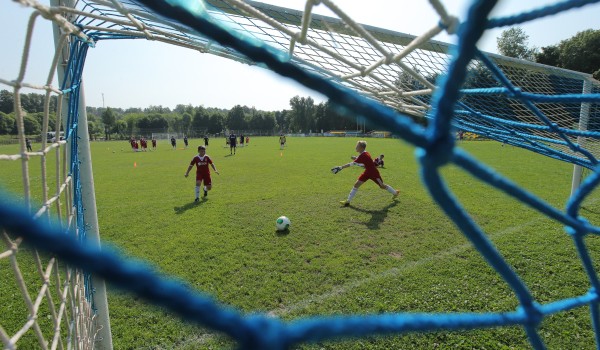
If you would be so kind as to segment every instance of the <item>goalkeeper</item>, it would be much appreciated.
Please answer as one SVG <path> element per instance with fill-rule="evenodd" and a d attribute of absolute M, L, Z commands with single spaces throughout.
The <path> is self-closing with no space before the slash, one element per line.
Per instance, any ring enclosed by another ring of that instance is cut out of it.
<path fill-rule="evenodd" d="M 348 163 L 341 166 L 336 166 L 330 170 L 335 174 L 336 174 L 345 168 L 355 165 L 361 166 L 365 169 L 361 175 L 358 178 L 349 194 L 347 199 L 340 202 L 343 206 L 348 206 L 356 194 L 360 186 L 369 179 L 373 181 L 382 189 L 386 190 L 392 194 L 394 199 L 399 195 L 399 191 L 384 183 L 378 170 L 370 154 L 366 151 L 367 141 L 358 141 L 356 145 L 356 150 L 359 154 L 359 157 L 352 156 L 353 162 Z"/>

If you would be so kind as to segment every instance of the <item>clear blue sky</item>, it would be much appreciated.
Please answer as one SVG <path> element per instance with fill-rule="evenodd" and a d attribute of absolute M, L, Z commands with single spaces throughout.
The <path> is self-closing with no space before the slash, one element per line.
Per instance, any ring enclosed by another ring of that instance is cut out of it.
<path fill-rule="evenodd" d="M 280 78 L 266 70 L 191 50 L 143 40 L 119 40 L 101 42 L 89 52 L 84 74 L 86 105 L 98 107 L 106 106 L 123 108 L 161 105 L 173 108 L 178 104 L 203 105 L 207 107 L 230 108 L 237 104 L 252 106 L 265 110 L 277 110 L 289 108 L 289 99 L 296 95 L 311 96 L 320 102 L 323 98 L 292 81 Z M 337 5 L 358 22 L 395 31 L 418 35 L 431 28 L 439 21 L 428 0 L 406 0 L 402 1 L 376 0 L 363 1 L 353 0 L 338 0 Z M 586 29 L 600 29 L 600 3 L 563 14 L 521 25 L 529 37 L 529 45 L 539 47 L 553 45 Z M 16 78 L 21 57 L 25 27 L 30 10 L 10 1 L 1 1 L 0 6 L 0 26 L 3 30 L 2 41 L 3 52 L 0 67 L 0 77 L 9 80 Z M 25 81 L 42 85 L 46 81 L 52 56 L 53 40 L 51 29 L 46 20 L 37 21 L 32 54 Z M 500 0 L 493 16 L 503 16 L 535 8 L 558 1 L 529 0 Z M 442 0 L 448 12 L 462 19 L 471 0 Z M 496 53 L 496 39 L 503 29 L 489 31 L 479 43 L 481 50 Z M 305 0 L 262 0 L 268 3 L 300 10 L 304 8 Z M 440 34 L 435 40 L 453 43 L 456 37 Z M 331 14 L 322 5 L 315 7 L 315 12 L 326 15 Z M 46 5 L 50 0 L 42 0 Z M 8 88 L 0 84 L 0 89 Z"/>

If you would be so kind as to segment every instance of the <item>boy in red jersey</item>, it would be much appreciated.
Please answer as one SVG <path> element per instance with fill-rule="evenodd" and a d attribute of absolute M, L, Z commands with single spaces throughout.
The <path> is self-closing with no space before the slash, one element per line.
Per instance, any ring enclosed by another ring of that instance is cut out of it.
<path fill-rule="evenodd" d="M 195 164 L 197 168 L 196 173 L 195 202 L 199 201 L 200 186 L 204 181 L 204 199 L 207 195 L 212 186 L 209 165 L 210 164 L 215 172 L 215 173 L 219 174 L 213 162 L 210 157 L 206 154 L 206 150 L 205 146 L 198 146 L 198 154 L 192 159 L 184 177 L 188 177 L 189 173 Z"/>
<path fill-rule="evenodd" d="M 348 163 L 341 166 L 338 166 L 331 169 L 334 174 L 336 174 L 343 169 L 353 165 L 357 165 L 366 168 L 358 178 L 349 194 L 348 199 L 340 202 L 343 206 L 349 206 L 351 201 L 362 184 L 368 180 L 372 180 L 382 189 L 386 190 L 393 195 L 393 199 L 399 195 L 399 191 L 384 183 L 374 162 L 369 153 L 365 151 L 367 145 L 366 141 L 357 141 L 356 150 L 359 154 L 359 157 L 352 156 L 353 162 Z"/>
<path fill-rule="evenodd" d="M 155 150 L 156 150 L 157 146 L 157 142 L 155 138 L 156 137 L 152 137 L 152 149 Z"/>

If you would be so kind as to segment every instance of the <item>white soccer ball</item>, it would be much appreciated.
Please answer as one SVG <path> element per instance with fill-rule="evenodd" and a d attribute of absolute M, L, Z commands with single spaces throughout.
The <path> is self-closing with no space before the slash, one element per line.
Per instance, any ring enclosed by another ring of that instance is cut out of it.
<path fill-rule="evenodd" d="M 276 221 L 276 229 L 279 231 L 284 231 L 288 229 L 291 224 L 291 221 L 285 216 L 280 216 Z"/>

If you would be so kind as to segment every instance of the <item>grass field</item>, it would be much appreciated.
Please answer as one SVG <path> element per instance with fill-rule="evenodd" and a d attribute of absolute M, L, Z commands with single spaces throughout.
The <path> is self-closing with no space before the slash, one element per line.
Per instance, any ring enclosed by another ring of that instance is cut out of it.
<path fill-rule="evenodd" d="M 200 140 L 192 140 L 188 150 L 172 150 L 166 141 L 160 141 L 156 152 L 132 153 L 127 142 L 96 142 L 91 144 L 100 232 L 105 246 L 110 246 L 135 259 L 147 261 L 160 272 L 186 281 L 190 286 L 213 296 L 216 300 L 246 312 L 266 312 L 290 321 L 305 316 L 357 313 L 436 312 L 483 312 L 513 311 L 519 305 L 509 286 L 492 270 L 431 199 L 420 180 L 413 148 L 397 140 L 369 138 L 367 150 L 374 156 L 384 152 L 387 167 L 380 171 L 385 182 L 402 191 L 398 201 L 369 182 L 361 187 L 351 207 L 341 207 L 339 201 L 345 199 L 361 169 L 351 167 L 334 176 L 328 169 L 350 161 L 357 138 L 288 138 L 288 147 L 280 152 L 277 137 L 257 137 L 231 157 L 223 139 L 212 139 L 208 151 L 221 175 L 212 174 L 213 188 L 206 200 L 194 204 L 194 178 L 183 176 Z M 561 226 L 511 198 L 483 184 L 451 165 L 442 170 L 449 187 L 542 304 L 585 293 L 590 287 L 573 246 Z M 236 344 L 226 337 L 184 322 L 167 312 L 109 285 L 109 303 L 113 341 L 116 349 L 202 349 L 234 348 Z M 464 142 L 460 147 L 558 209 L 563 209 L 570 191 L 572 165 L 494 142 Z M 397 335 L 301 345 L 302 349 L 418 349 L 443 348 L 477 349 L 529 348 L 526 335 L 519 326 L 484 330 Z M 580 308 L 545 318 L 540 332 L 549 349 L 593 349 L 594 343 L 588 308 Z M 5 162 L 0 164 L 0 187 L 20 192 L 20 162 Z M 0 283 L 0 318 L 17 313 L 17 302 L 9 283 Z M 593 193 L 580 213 L 593 223 L 600 222 L 599 193 Z M 275 219 L 284 214 L 292 220 L 292 230 L 283 234 L 275 231 Z M 597 260 L 600 242 L 595 236 L 587 239 L 593 257 Z M 0 279 L 12 281 L 5 261 L 0 260 Z M 21 348 L 36 344 L 34 335 L 26 335 Z M 16 146 L 1 146 L 0 154 L 16 153 Z M 4 320 L 0 322 L 8 333 L 15 331 Z M 14 316 L 16 329 L 25 322 Z M 32 169 L 33 183 L 39 175 Z"/>

